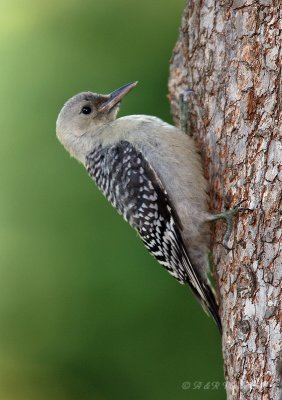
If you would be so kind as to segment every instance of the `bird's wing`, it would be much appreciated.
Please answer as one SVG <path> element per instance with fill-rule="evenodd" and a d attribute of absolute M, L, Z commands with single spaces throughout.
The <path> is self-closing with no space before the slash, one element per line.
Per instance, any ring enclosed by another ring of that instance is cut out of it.
<path fill-rule="evenodd" d="M 143 197 L 142 207 L 138 211 L 139 227 L 138 232 L 145 246 L 149 251 L 168 271 L 172 275 L 182 283 L 188 283 L 205 310 L 210 312 L 221 330 L 221 325 L 220 318 L 218 314 L 218 306 L 213 293 L 209 285 L 201 277 L 196 269 L 194 268 L 184 244 L 181 234 L 182 226 L 176 210 L 161 180 L 150 164 L 146 160 L 141 153 L 135 150 L 136 154 L 142 161 L 147 183 L 144 187 L 145 198 Z"/>
<path fill-rule="evenodd" d="M 181 223 L 176 210 L 159 176 L 145 158 L 143 154 L 127 141 L 122 141 L 117 144 L 104 148 L 95 149 L 87 158 L 86 165 L 89 173 L 111 203 L 138 232 L 147 249 L 180 283 L 188 283 L 206 311 L 209 310 L 219 326 L 218 307 L 212 291 L 208 283 L 203 280 L 198 272 L 193 266 L 190 260 L 181 235 Z"/>

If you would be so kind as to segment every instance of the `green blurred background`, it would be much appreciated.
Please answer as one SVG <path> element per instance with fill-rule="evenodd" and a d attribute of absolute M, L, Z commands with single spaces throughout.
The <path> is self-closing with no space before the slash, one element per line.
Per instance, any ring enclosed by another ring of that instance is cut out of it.
<path fill-rule="evenodd" d="M 106 93 L 130 81 L 139 80 L 139 85 L 124 101 L 120 114 L 141 113 L 154 114 L 171 122 L 166 96 L 169 59 L 177 38 L 184 0 L 157 1 L 117 0 L 97 1 L 83 0 L 14 1 L 0 0 L 1 104 L 0 122 L 1 126 L 0 167 L 1 189 L 0 206 L 0 400 L 66 399 L 75 400 L 146 399 L 224 399 L 220 337 L 214 324 L 201 310 L 188 289 L 181 286 L 164 271 L 146 251 L 135 233 L 116 213 L 97 190 L 82 167 L 70 157 L 55 138 L 55 121 L 60 108 L 69 97 L 80 91 L 91 90 Z M 220 388 L 211 385 L 218 381 Z"/>

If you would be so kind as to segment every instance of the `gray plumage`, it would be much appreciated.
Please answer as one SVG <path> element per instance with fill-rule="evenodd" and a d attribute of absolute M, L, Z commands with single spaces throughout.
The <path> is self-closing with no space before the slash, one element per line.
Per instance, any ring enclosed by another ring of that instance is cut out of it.
<path fill-rule="evenodd" d="M 60 113 L 57 122 L 57 136 L 68 151 L 85 166 L 89 174 L 110 202 L 138 233 L 149 251 L 180 283 L 188 283 L 205 309 L 210 311 L 219 327 L 221 327 L 218 309 L 208 278 L 208 264 L 207 255 L 209 239 L 206 185 L 199 157 L 193 140 L 178 129 L 155 117 L 140 115 L 134 115 L 116 119 L 119 104 L 121 100 L 137 83 L 127 85 L 108 95 L 103 95 L 87 92 L 76 95 L 67 102 Z"/>

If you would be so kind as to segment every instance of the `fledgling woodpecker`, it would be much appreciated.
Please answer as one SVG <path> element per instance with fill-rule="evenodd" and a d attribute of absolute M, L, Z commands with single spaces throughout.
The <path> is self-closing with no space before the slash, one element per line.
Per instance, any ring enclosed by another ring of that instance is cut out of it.
<path fill-rule="evenodd" d="M 181 283 L 188 283 L 204 309 L 209 310 L 221 331 L 221 325 L 217 303 L 208 276 L 209 269 L 208 264 L 209 231 L 207 222 L 210 218 L 207 208 L 207 185 L 194 141 L 179 129 L 153 116 L 135 115 L 117 118 L 120 103 L 124 96 L 136 86 L 137 81 L 121 87 L 107 96 L 90 92 L 79 93 L 67 101 L 58 116 L 56 129 L 58 138 L 71 155 L 83 164 L 91 177 L 106 197 L 131 226 L 136 229 L 149 252 Z"/>

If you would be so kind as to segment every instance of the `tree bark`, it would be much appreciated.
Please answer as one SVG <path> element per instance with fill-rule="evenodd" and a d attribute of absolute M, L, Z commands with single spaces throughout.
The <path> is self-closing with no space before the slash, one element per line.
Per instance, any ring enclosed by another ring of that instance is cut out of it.
<path fill-rule="evenodd" d="M 223 327 L 223 350 L 227 395 L 228 399 L 279 400 L 279 364 L 281 360 L 281 302 L 282 294 L 281 205 L 282 201 L 281 84 L 281 34 L 279 1 L 227 0 L 190 0 L 184 11 L 180 35 L 172 56 L 170 74 L 169 89 L 172 112 L 177 126 L 183 118 L 183 112 L 188 114 L 187 132 L 195 137 L 201 151 L 206 175 L 210 183 L 210 207 L 213 212 L 221 211 L 225 206 L 233 205 L 246 198 L 246 206 L 255 210 L 240 215 L 236 219 L 230 242 L 232 250 L 228 252 L 221 244 L 225 224 L 217 223 L 213 235 L 212 251 Z M 180 107 L 180 98 L 183 94 L 188 99 L 184 109 Z M 193 89 L 192 93 L 186 93 L 187 89 Z"/>

